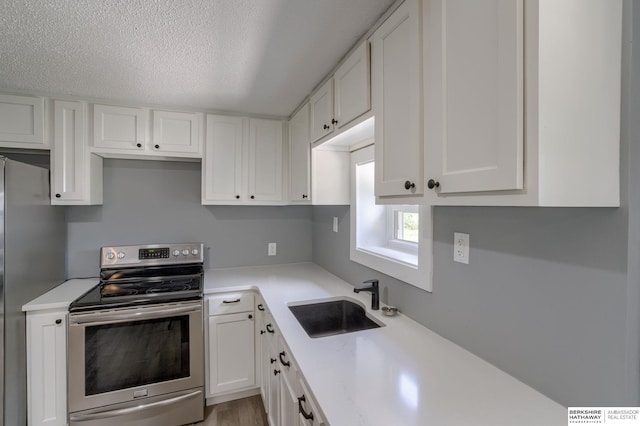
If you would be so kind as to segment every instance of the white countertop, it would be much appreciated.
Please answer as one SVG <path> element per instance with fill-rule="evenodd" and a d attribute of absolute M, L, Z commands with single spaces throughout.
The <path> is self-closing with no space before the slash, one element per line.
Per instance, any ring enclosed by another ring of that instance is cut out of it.
<path fill-rule="evenodd" d="M 242 290 L 259 290 L 328 423 L 333 426 L 412 426 L 534 426 L 566 425 L 567 409 L 474 355 L 405 316 L 387 317 L 380 312 L 370 310 L 370 293 L 355 294 L 349 284 L 312 263 L 240 268 L 211 269 L 205 272 L 205 294 Z M 348 297 L 364 303 L 368 313 L 384 324 L 382 328 L 313 339 L 308 336 L 288 309 L 287 303 L 331 298 Z M 69 280 L 23 306 L 23 311 L 30 311 L 67 308 L 71 302 L 99 283 L 96 278 Z"/>
<path fill-rule="evenodd" d="M 370 293 L 354 294 L 352 286 L 312 263 L 208 270 L 205 274 L 205 294 L 252 289 L 259 290 L 328 423 L 333 426 L 419 425 L 438 426 L 461 426 L 566 425 L 567 412 L 565 408 L 483 360 L 403 315 L 388 318 L 380 312 L 370 310 Z M 367 312 L 386 325 L 382 328 L 313 339 L 308 336 L 287 307 L 287 303 L 339 297 L 357 299 L 367 307 Z"/>
<path fill-rule="evenodd" d="M 74 279 L 66 281 L 48 292 L 22 306 L 23 312 L 54 309 L 66 309 L 72 301 L 79 297 L 99 283 L 99 278 L 89 278 L 85 279 Z"/>

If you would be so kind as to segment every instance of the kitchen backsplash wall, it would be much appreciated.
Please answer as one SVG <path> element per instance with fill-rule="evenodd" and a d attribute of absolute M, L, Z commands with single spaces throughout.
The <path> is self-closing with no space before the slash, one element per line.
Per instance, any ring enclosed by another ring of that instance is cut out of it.
<path fill-rule="evenodd" d="M 311 261 L 311 206 L 262 207 L 202 206 L 200 202 L 201 163 L 110 159 L 104 159 L 104 205 L 67 207 L 68 237 L 68 277 L 96 276 L 99 271 L 99 251 L 100 246 L 190 241 L 203 242 L 206 248 L 205 267 L 228 267 Z M 271 242 L 277 243 L 277 256 L 267 256 L 267 245 Z"/>

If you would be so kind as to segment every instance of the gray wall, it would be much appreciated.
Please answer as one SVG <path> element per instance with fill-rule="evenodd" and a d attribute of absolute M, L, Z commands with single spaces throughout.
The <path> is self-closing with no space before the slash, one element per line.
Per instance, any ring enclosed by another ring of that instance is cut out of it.
<path fill-rule="evenodd" d="M 313 207 L 313 258 L 315 262 L 353 284 L 373 277 L 381 280 L 383 301 L 399 307 L 404 313 L 509 373 L 565 406 L 640 405 L 639 382 L 640 224 L 640 128 L 638 121 L 640 115 L 640 8 L 626 1 L 622 117 L 621 176 L 622 208 L 519 208 L 437 207 L 434 211 L 434 274 L 433 293 L 429 293 L 349 261 L 349 208 L 345 206 Z M 452 262 L 454 231 L 470 233 L 470 265 Z M 330 232 L 333 216 L 339 217 L 339 233 Z"/>
<path fill-rule="evenodd" d="M 88 206 L 68 207 L 66 213 L 68 228 L 68 277 L 96 276 L 99 270 L 98 253 L 100 246 L 190 241 L 203 242 L 208 249 L 205 254 L 205 267 L 226 267 L 311 261 L 311 206 L 260 207 L 202 206 L 200 202 L 200 163 L 110 159 L 104 161 L 104 204 L 100 206 Z M 268 242 L 277 242 L 277 256 L 267 257 Z"/>

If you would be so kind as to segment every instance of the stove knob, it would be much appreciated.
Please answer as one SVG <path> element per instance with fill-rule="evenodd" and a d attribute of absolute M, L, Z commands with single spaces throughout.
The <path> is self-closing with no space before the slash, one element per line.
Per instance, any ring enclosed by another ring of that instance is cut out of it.
<path fill-rule="evenodd" d="M 183 251 L 182 249 L 182 254 L 185 256 L 189 255 L 189 253 L 190 253 L 188 249 L 184 249 Z"/>
<path fill-rule="evenodd" d="M 197 249 L 193 249 L 192 248 L 191 253 L 193 256 L 197 256 L 199 254 L 199 250 Z"/>
<path fill-rule="evenodd" d="M 177 257 L 178 256 L 180 255 L 180 250 L 177 249 L 173 251 L 173 256 Z"/>
<path fill-rule="evenodd" d="M 119 259 L 123 259 L 125 257 L 125 253 L 121 251 L 122 252 L 118 252 L 117 256 Z"/>
<path fill-rule="evenodd" d="M 106 254 L 106 258 L 109 260 L 113 260 L 115 258 L 115 254 L 113 252 L 109 252 Z"/>

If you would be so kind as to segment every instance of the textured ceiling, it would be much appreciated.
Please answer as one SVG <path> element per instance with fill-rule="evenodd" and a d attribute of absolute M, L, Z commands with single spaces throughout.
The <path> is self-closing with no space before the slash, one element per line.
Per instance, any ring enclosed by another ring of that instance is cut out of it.
<path fill-rule="evenodd" d="M 1 0 L 0 5 L 0 91 L 21 91 L 103 99 L 115 101 L 280 116 L 288 116 L 360 37 L 374 24 L 394 0 Z"/>

